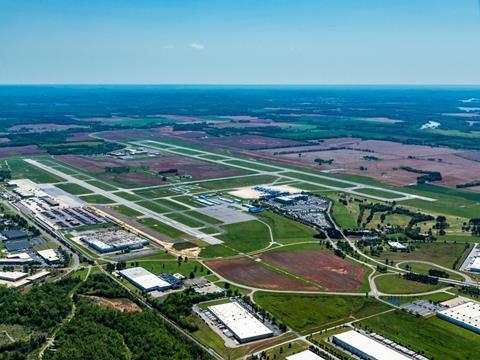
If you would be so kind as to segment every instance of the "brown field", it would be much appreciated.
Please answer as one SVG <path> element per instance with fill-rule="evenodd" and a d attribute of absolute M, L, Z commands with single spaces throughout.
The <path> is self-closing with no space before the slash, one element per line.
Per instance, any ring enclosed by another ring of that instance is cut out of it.
<path fill-rule="evenodd" d="M 270 251 L 265 253 L 260 256 L 262 260 L 277 267 L 285 269 L 289 272 L 300 276 L 316 283 L 326 290 L 331 291 L 357 291 L 362 289 L 363 283 L 363 278 L 366 271 L 362 266 L 355 264 L 322 250 L 299 250 L 295 251 Z"/>
<path fill-rule="evenodd" d="M 108 299 L 103 297 L 91 296 L 85 296 L 95 302 L 100 306 L 106 308 L 114 309 L 123 312 L 141 312 L 142 310 L 137 304 L 127 299 Z"/>
<path fill-rule="evenodd" d="M 400 167 L 409 167 L 429 171 L 439 171 L 442 175 L 443 179 L 439 184 L 451 187 L 462 183 L 480 180 L 480 161 L 475 161 L 480 157 L 479 152 L 467 152 L 450 148 L 409 145 L 386 141 L 340 138 L 336 139 L 327 139 L 323 142 L 312 146 L 290 147 L 263 150 L 258 153 L 280 160 L 316 167 L 323 170 L 340 169 L 347 173 L 372 177 L 390 184 L 403 186 L 415 183 L 419 174 L 400 169 Z M 318 158 L 335 161 L 330 165 L 318 165 L 313 161 Z M 367 156 L 373 156 L 379 159 L 375 161 L 363 159 Z M 343 149 L 329 149 L 333 147 L 343 147 Z M 279 154 L 282 152 L 294 152 L 289 154 Z M 365 168 L 368 170 L 360 170 L 360 166 Z M 305 152 L 309 150 L 317 150 L 319 151 Z"/>
<path fill-rule="evenodd" d="M 67 137 L 66 140 L 68 142 L 79 142 L 90 141 L 94 141 L 97 139 L 90 137 L 88 132 L 76 132 Z"/>
<path fill-rule="evenodd" d="M 163 184 L 162 177 L 154 175 L 160 171 L 176 168 L 180 174 L 188 173 L 196 180 L 224 177 L 239 175 L 246 173 L 243 170 L 219 165 L 208 162 L 181 156 L 161 156 L 153 158 L 134 160 L 126 160 L 111 158 L 91 158 L 82 156 L 68 155 L 61 155 L 56 158 L 60 160 L 87 172 L 96 174 L 106 180 L 120 180 L 129 183 L 140 185 L 154 185 Z M 105 172 L 105 167 L 117 167 L 119 166 L 129 166 L 131 169 L 148 168 L 151 174 L 144 171 L 124 173 L 119 175 L 111 174 Z"/>
<path fill-rule="evenodd" d="M 313 286 L 295 280 L 285 275 L 283 275 L 266 268 L 252 260 L 244 258 L 236 258 L 238 259 L 222 260 L 214 260 L 206 262 L 206 265 L 222 276 L 231 281 L 249 286 L 267 289 L 286 290 L 311 291 L 318 291 L 319 289 Z"/>
<path fill-rule="evenodd" d="M 0 158 L 5 157 L 20 156 L 25 155 L 29 156 L 30 155 L 34 155 L 43 154 L 47 152 L 43 149 L 39 149 L 36 145 L 29 145 L 27 146 L 18 146 L 4 147 L 0 147 Z"/>

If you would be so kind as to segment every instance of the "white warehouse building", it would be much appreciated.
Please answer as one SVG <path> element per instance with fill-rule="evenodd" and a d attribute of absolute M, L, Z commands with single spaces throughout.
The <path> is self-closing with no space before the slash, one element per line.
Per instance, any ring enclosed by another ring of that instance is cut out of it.
<path fill-rule="evenodd" d="M 231 302 L 223 304 L 215 305 L 208 307 L 209 311 L 229 330 L 240 343 L 243 343 L 273 336 L 273 332 L 259 320 L 242 306 L 236 302 Z"/>
<path fill-rule="evenodd" d="M 161 291 L 167 290 L 171 288 L 171 284 L 161 279 L 152 273 L 148 271 L 141 267 L 134 267 L 119 271 L 119 274 L 144 292 L 148 292 L 156 290 Z"/>
<path fill-rule="evenodd" d="M 411 358 L 404 355 L 379 342 L 376 341 L 354 330 L 351 330 L 346 332 L 339 334 L 333 336 L 333 343 L 356 355 L 362 359 L 369 360 L 407 360 Z"/>
<path fill-rule="evenodd" d="M 480 304 L 475 302 L 469 302 L 441 311 L 437 312 L 437 316 L 443 319 L 462 327 L 480 334 Z"/>

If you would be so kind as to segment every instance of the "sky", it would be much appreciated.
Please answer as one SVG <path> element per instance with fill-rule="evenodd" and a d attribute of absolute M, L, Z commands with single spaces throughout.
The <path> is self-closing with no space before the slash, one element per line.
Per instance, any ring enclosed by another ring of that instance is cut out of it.
<path fill-rule="evenodd" d="M 480 0 L 0 0 L 0 84 L 384 84 L 480 84 Z"/>

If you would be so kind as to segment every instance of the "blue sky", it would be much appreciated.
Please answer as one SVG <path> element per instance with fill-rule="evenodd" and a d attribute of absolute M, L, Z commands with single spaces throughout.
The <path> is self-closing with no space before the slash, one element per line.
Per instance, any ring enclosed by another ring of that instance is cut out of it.
<path fill-rule="evenodd" d="M 116 83 L 243 84 L 480 84 L 480 0 L 217 0 L 0 0 L 0 83 Z"/>

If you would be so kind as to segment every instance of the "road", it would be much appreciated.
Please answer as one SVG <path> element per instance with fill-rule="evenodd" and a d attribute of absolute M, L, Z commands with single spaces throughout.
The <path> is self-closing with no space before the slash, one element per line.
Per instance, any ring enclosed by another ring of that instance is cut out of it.
<path fill-rule="evenodd" d="M 63 178 L 72 183 L 74 183 L 89 190 L 94 193 L 108 198 L 117 203 L 128 207 L 168 225 L 196 238 L 211 244 L 220 244 L 222 241 L 210 235 L 205 234 L 198 230 L 190 227 L 144 207 L 132 201 L 123 198 L 115 194 L 97 187 L 83 180 L 78 179 L 72 176 L 32 159 L 25 159 L 25 161 L 41 169 Z"/>

